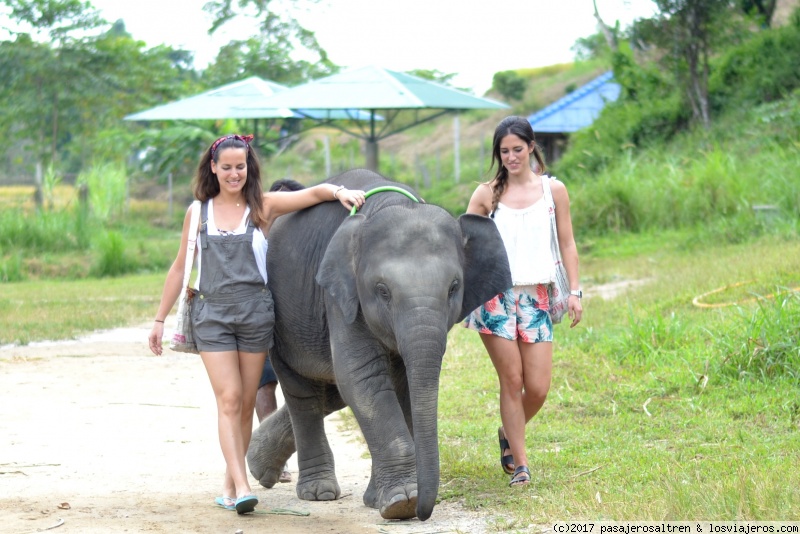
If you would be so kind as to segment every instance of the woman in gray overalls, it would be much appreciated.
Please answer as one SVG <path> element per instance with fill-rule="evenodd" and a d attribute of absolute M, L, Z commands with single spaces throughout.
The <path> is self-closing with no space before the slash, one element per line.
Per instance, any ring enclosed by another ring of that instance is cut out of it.
<path fill-rule="evenodd" d="M 219 439 L 226 465 L 222 496 L 215 498 L 218 505 L 242 513 L 252 512 L 258 502 L 249 485 L 245 457 L 252 431 L 256 394 L 267 353 L 271 347 L 274 316 L 272 298 L 267 286 L 266 259 L 268 230 L 278 216 L 326 201 L 338 200 L 347 209 L 364 204 L 364 192 L 330 184 L 322 184 L 297 191 L 263 193 L 258 159 L 249 144 L 253 136 L 228 135 L 216 140 L 202 156 L 193 188 L 195 197 L 203 203 L 197 253 L 198 273 L 192 315 L 194 332 L 200 355 L 208 373 L 217 403 Z M 189 209 L 185 217 L 179 251 L 167 275 L 160 303 L 149 339 L 151 352 L 161 356 L 164 321 L 181 292 L 191 213 Z"/>

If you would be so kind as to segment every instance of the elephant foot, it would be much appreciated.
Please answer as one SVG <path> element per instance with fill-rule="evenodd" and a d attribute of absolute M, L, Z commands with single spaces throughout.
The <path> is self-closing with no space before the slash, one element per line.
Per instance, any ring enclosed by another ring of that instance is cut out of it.
<path fill-rule="evenodd" d="M 268 468 L 264 471 L 262 475 L 259 479 L 259 484 L 267 489 L 271 488 L 278 482 L 280 474 L 282 473 L 283 468 L 281 467 L 280 469 Z"/>
<path fill-rule="evenodd" d="M 327 479 L 318 479 L 310 481 L 304 481 L 301 473 L 296 489 L 298 498 L 310 501 L 324 501 L 335 500 L 339 498 L 341 493 L 339 485 L 335 478 Z"/>
<path fill-rule="evenodd" d="M 367 488 L 363 496 L 363 502 L 365 506 L 376 509 L 379 509 L 380 507 L 377 490 L 374 482 L 374 478 L 371 478 Z"/>
<path fill-rule="evenodd" d="M 416 517 L 417 499 L 417 491 L 415 489 L 407 493 L 403 492 L 394 495 L 386 501 L 380 509 L 381 516 L 385 519 L 408 519 Z"/>

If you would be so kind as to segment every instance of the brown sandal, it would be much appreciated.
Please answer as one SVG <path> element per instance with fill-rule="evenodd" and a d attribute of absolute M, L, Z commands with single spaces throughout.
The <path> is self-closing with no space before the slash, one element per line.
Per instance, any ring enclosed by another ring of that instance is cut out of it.
<path fill-rule="evenodd" d="M 509 484 L 510 487 L 520 486 L 529 484 L 531 480 L 530 472 L 527 466 L 518 466 L 515 470 L 512 478 Z"/>
<path fill-rule="evenodd" d="M 504 455 L 505 450 L 510 448 L 509 444 L 505 436 L 502 426 L 498 428 L 499 447 L 500 447 L 501 466 L 505 473 L 512 476 L 515 473 L 514 468 L 514 459 L 512 454 Z"/>

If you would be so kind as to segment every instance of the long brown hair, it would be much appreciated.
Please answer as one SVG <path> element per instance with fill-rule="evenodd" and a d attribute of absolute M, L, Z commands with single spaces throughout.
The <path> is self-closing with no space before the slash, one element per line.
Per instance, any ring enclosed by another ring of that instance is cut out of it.
<path fill-rule="evenodd" d="M 219 182 L 216 175 L 211 171 L 211 161 L 218 162 L 221 152 L 230 148 L 246 149 L 246 156 L 247 174 L 243 193 L 250 210 L 249 218 L 256 228 L 261 228 L 266 222 L 263 209 L 263 193 L 259 160 L 254 150 L 243 136 L 235 135 L 229 135 L 217 140 L 205 151 L 200 160 L 193 185 L 193 190 L 195 198 L 203 202 L 218 195 L 220 191 Z"/>
<path fill-rule="evenodd" d="M 540 149 L 536 144 L 533 130 L 530 123 L 525 117 L 517 116 L 510 116 L 503 119 L 496 128 L 493 139 L 492 161 L 490 169 L 497 163 L 498 169 L 491 183 L 494 182 L 491 213 L 495 211 L 500 198 L 505 189 L 508 178 L 507 169 L 503 166 L 500 151 L 501 140 L 508 135 L 515 135 L 524 141 L 529 146 L 533 146 L 533 155 L 537 163 L 538 168 L 533 171 L 539 174 L 544 174 L 546 170 L 544 159 Z"/>

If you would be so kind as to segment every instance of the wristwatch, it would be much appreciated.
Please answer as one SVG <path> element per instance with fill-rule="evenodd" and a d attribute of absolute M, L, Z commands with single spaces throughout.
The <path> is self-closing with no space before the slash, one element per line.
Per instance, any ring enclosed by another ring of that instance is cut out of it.
<path fill-rule="evenodd" d="M 570 296 L 571 295 L 577 296 L 579 299 L 582 299 L 583 293 L 582 295 L 582 290 L 571 290 L 570 292 Z"/>

